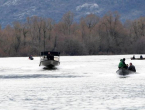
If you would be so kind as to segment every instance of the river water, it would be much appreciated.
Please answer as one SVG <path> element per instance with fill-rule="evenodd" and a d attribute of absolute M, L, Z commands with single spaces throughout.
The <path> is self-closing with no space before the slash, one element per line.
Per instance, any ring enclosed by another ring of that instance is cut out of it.
<path fill-rule="evenodd" d="M 131 55 L 109 55 L 111 56 L 103 55 L 98 56 L 60 56 L 60 62 L 61 62 L 59 66 L 53 69 L 46 69 L 43 67 L 39 67 L 40 57 L 34 57 L 34 60 L 30 60 L 26 57 L 20 57 L 0 58 L 0 110 L 145 110 L 145 60 L 130 60 Z M 119 62 L 121 58 L 126 58 L 126 63 L 132 62 L 135 66 L 138 73 L 129 75 L 125 77 L 120 76 L 116 74 L 117 67 Z"/>

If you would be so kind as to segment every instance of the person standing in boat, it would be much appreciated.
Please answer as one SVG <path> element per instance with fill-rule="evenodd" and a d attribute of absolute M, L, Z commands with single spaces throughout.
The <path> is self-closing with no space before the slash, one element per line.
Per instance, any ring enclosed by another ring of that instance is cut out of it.
<path fill-rule="evenodd" d="M 130 65 L 128 69 L 128 70 L 136 72 L 136 71 L 134 64 L 133 66 L 131 62 Z"/>
<path fill-rule="evenodd" d="M 119 65 L 118 66 L 119 70 L 120 68 L 124 68 L 127 69 L 128 68 L 126 64 L 125 63 L 125 58 L 121 59 Z"/>
<path fill-rule="evenodd" d="M 143 57 L 144 56 L 140 55 L 140 59 L 143 59 Z"/>

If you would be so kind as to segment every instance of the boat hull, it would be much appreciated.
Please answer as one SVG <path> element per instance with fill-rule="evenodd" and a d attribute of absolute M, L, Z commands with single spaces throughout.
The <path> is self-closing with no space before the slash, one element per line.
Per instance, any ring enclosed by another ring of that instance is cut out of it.
<path fill-rule="evenodd" d="M 130 59 L 133 60 L 145 60 L 145 58 L 134 58 L 136 59 L 132 58 Z"/>
<path fill-rule="evenodd" d="M 52 67 L 57 66 L 61 63 L 59 61 L 51 60 L 44 60 L 40 62 L 40 65 L 48 67 Z"/>
<path fill-rule="evenodd" d="M 127 75 L 135 73 L 135 72 L 122 68 L 122 69 L 117 70 L 116 73 L 120 75 Z"/>

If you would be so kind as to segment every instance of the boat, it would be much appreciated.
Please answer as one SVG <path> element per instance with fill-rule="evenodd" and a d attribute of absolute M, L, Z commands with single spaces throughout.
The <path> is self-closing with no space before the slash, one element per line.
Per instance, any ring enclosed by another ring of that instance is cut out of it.
<path fill-rule="evenodd" d="M 145 60 L 145 58 L 131 58 L 131 60 Z"/>
<path fill-rule="evenodd" d="M 59 58 L 60 60 L 59 56 L 60 58 L 60 52 L 46 51 L 42 52 L 41 53 L 40 62 L 39 66 L 43 66 L 52 68 L 53 67 L 58 66 L 60 63 Z"/>
<path fill-rule="evenodd" d="M 125 75 L 134 74 L 136 72 L 132 71 L 128 70 L 129 69 L 127 69 L 123 68 L 119 69 L 115 72 L 120 75 Z"/>

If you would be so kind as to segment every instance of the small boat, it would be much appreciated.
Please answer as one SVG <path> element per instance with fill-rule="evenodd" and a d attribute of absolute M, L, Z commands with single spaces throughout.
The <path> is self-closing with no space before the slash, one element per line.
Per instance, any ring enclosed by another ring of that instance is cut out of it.
<path fill-rule="evenodd" d="M 41 55 L 40 62 L 39 66 L 42 66 L 40 65 L 44 66 L 52 68 L 52 67 L 57 66 L 60 64 L 59 58 L 60 54 L 60 52 L 59 52 L 45 51 L 40 53 L 42 54 Z"/>
<path fill-rule="evenodd" d="M 131 58 L 131 60 L 145 60 L 145 58 Z"/>
<path fill-rule="evenodd" d="M 120 75 L 127 75 L 135 73 L 134 71 L 131 71 L 127 69 L 123 68 L 120 69 L 115 72 Z"/>

